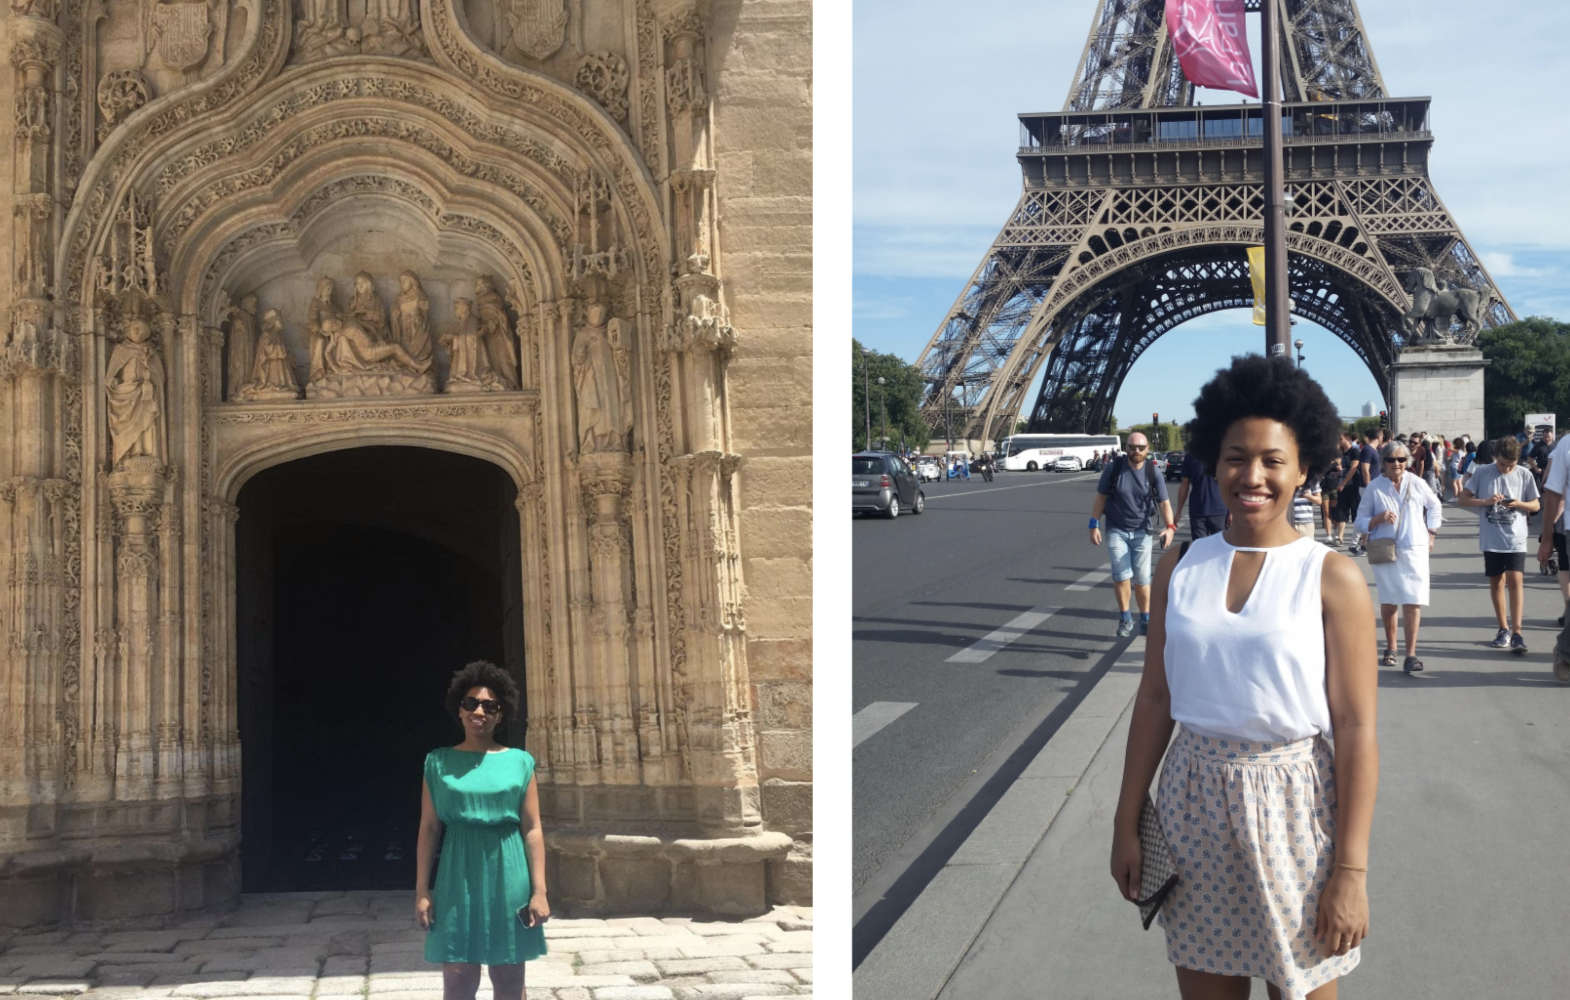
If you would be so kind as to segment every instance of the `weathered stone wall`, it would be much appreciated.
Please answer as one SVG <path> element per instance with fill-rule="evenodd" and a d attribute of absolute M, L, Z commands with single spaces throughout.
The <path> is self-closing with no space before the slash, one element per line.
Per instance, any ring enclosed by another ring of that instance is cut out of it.
<path fill-rule="evenodd" d="M 739 473 L 742 502 L 740 530 L 746 588 L 745 608 L 765 826 L 793 835 L 798 845 L 787 860 L 771 865 L 771 892 L 796 901 L 810 899 L 812 656 L 811 610 L 812 222 L 811 3 L 807 0 L 718 0 L 711 16 L 711 63 L 714 80 L 716 175 L 725 293 L 738 334 L 729 387 L 735 449 L 745 457 Z"/>
<path fill-rule="evenodd" d="M 1391 391 L 1393 433 L 1428 432 L 1451 438 L 1467 433 L 1476 441 L 1485 437 L 1483 368 L 1488 364 L 1479 350 L 1471 347 L 1410 347 L 1402 351 L 1392 368 Z"/>

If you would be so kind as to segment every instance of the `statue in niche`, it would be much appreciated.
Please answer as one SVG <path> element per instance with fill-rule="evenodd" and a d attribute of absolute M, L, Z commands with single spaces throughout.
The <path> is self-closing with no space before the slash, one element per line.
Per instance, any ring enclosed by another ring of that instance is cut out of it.
<path fill-rule="evenodd" d="M 575 333 L 571 353 L 571 361 L 577 400 L 579 453 L 622 452 L 627 451 L 627 438 L 632 426 L 630 384 L 625 345 L 622 341 L 622 324 L 614 319 L 607 323 L 608 309 L 603 302 L 596 300 L 587 304 L 585 324 Z"/>
<path fill-rule="evenodd" d="M 334 303 L 334 280 L 329 277 L 323 277 L 318 280 L 315 294 L 308 309 L 306 326 L 310 343 L 310 356 L 309 379 L 313 383 L 327 374 L 325 352 L 329 338 L 323 329 L 323 323 L 329 319 L 341 318 L 341 314 Z"/>
<path fill-rule="evenodd" d="M 360 326 L 374 341 L 387 340 L 388 326 L 387 310 L 375 289 L 372 277 L 369 273 L 361 271 L 354 278 L 354 296 L 347 311 L 349 316 L 359 321 Z"/>
<path fill-rule="evenodd" d="M 513 334 L 502 296 L 495 289 L 490 276 L 481 276 L 475 279 L 475 304 L 480 332 L 483 338 L 492 370 L 507 389 L 519 389 L 518 357 Z"/>
<path fill-rule="evenodd" d="M 283 322 L 278 309 L 269 309 L 262 316 L 260 337 L 256 347 L 254 363 L 249 378 L 233 397 L 241 400 L 290 399 L 298 398 L 299 392 L 291 356 L 283 336 Z"/>
<path fill-rule="evenodd" d="M 228 354 L 226 372 L 229 399 L 234 399 L 240 387 L 250 379 L 253 366 L 253 359 L 256 341 L 258 300 L 254 294 L 242 297 L 238 305 L 231 305 L 226 311 L 230 326 L 227 344 Z"/>
<path fill-rule="evenodd" d="M 292 57 L 295 61 L 308 62 L 358 52 L 361 38 L 361 30 L 348 25 L 345 0 L 299 0 L 300 13 L 295 23 L 295 35 Z"/>
<path fill-rule="evenodd" d="M 161 468 L 166 463 L 167 449 L 165 415 L 165 372 L 158 349 L 152 342 L 152 326 L 138 315 L 126 323 L 124 339 L 113 348 L 105 374 L 109 430 L 111 441 L 111 467 L 119 471 L 132 459 L 144 458 Z"/>
<path fill-rule="evenodd" d="M 472 315 L 472 302 L 465 298 L 457 298 L 453 303 L 456 320 L 452 328 L 442 335 L 441 344 L 449 354 L 450 368 L 446 389 L 447 393 L 456 393 L 499 390 L 505 388 L 490 366 L 487 349 L 481 335 L 477 319 Z"/>
<path fill-rule="evenodd" d="M 421 360 L 430 358 L 432 350 L 428 321 L 430 302 L 417 276 L 411 271 L 404 271 L 400 276 L 400 294 L 395 302 L 392 317 L 392 327 L 393 339 L 404 347 L 412 357 Z"/>

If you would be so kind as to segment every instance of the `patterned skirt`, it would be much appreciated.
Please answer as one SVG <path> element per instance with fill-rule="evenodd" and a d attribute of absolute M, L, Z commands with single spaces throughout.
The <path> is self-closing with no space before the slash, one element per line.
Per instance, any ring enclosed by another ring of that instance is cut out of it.
<path fill-rule="evenodd" d="M 1334 867 L 1335 789 L 1331 748 L 1321 736 L 1280 744 L 1203 737 L 1180 725 L 1161 772 L 1157 802 L 1162 828 L 1172 848 L 1180 881 L 1158 915 L 1166 934 L 1169 960 L 1176 966 L 1225 975 L 1260 978 L 1276 985 L 1286 1000 L 1296 1000 L 1357 966 L 1360 948 L 1341 956 L 1322 953 L 1313 933 L 1318 901 Z"/>

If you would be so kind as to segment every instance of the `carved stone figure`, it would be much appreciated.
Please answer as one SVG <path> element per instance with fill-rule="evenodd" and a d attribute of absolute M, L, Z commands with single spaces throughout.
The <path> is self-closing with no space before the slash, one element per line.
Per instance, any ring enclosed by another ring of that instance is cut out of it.
<path fill-rule="evenodd" d="M 608 328 L 606 305 L 595 300 L 587 305 L 586 323 L 574 335 L 571 358 L 577 401 L 579 450 L 583 454 L 626 451 L 627 437 L 632 427 L 630 389 L 623 359 L 618 359 Z"/>
<path fill-rule="evenodd" d="M 157 346 L 152 343 L 152 327 L 145 319 L 135 317 L 127 321 L 124 340 L 116 345 L 110 357 L 105 376 L 112 468 L 121 469 L 129 458 L 147 457 L 162 465 L 166 462 L 167 444 L 165 417 L 165 372 Z"/>
<path fill-rule="evenodd" d="M 251 378 L 256 340 L 258 302 L 255 295 L 245 295 L 236 306 L 232 305 L 227 311 L 230 327 L 227 339 L 227 382 L 230 399 L 236 398 L 237 390 Z"/>
<path fill-rule="evenodd" d="M 565 0 L 504 0 L 496 6 L 501 20 L 496 34 L 503 56 L 514 59 L 524 56 L 537 60 L 544 60 L 561 48 L 565 40 L 566 30 L 570 15 Z"/>
<path fill-rule="evenodd" d="M 298 62 L 308 62 L 358 52 L 361 38 L 361 29 L 348 26 L 344 0 L 299 0 L 300 13 L 295 23 L 295 36 L 291 59 Z"/>
<path fill-rule="evenodd" d="M 1442 288 L 1429 268 L 1416 268 L 1406 274 L 1402 287 L 1413 297 L 1412 307 L 1402 316 L 1408 333 L 1415 338 L 1432 342 L 1451 343 L 1456 339 L 1449 331 L 1458 312 L 1462 321 L 1461 339 L 1469 340 L 1481 328 L 1486 304 L 1478 291 L 1466 288 L 1450 289 L 1447 281 Z M 1424 327 L 1431 320 L 1426 337 Z"/>
<path fill-rule="evenodd" d="M 518 373 L 518 358 L 512 329 L 507 316 L 503 298 L 495 289 L 490 276 L 482 276 L 475 279 L 475 304 L 480 332 L 484 340 L 491 368 L 507 389 L 519 388 Z"/>
<path fill-rule="evenodd" d="M 298 399 L 299 390 L 290 353 L 283 337 L 283 322 L 278 309 L 269 309 L 262 316 L 260 337 L 257 344 L 251 374 L 245 383 L 233 397 L 242 400 L 283 399 Z"/>
<path fill-rule="evenodd" d="M 388 321 L 386 308 L 375 289 L 371 275 L 363 271 L 356 274 L 354 281 L 354 296 L 347 311 L 347 315 L 359 321 L 361 328 L 373 339 L 379 341 L 387 339 Z"/>
<path fill-rule="evenodd" d="M 363 53 L 397 56 L 419 56 L 427 53 L 420 29 L 417 0 L 367 0 L 366 15 L 360 26 L 361 38 L 360 48 Z"/>
<path fill-rule="evenodd" d="M 430 368 L 430 360 L 419 361 L 409 355 L 401 345 L 386 342 L 377 338 L 357 319 L 329 318 L 321 324 L 328 341 L 325 357 L 329 371 L 334 374 L 351 374 L 374 371 L 376 367 L 390 361 L 412 373 L 423 374 Z"/>
<path fill-rule="evenodd" d="M 334 283 L 331 277 L 322 277 L 317 282 L 316 293 L 308 309 L 306 326 L 310 344 L 310 358 L 309 381 L 316 382 L 327 374 L 325 351 L 329 338 L 323 327 L 325 320 L 340 318 L 341 314 L 334 302 Z"/>
<path fill-rule="evenodd" d="M 454 299 L 455 324 L 441 337 L 441 344 L 450 357 L 450 369 L 446 387 L 448 393 L 476 392 L 498 390 L 504 387 L 491 368 L 485 344 L 481 337 L 478 322 L 472 314 L 472 302 L 465 298 Z"/>
<path fill-rule="evenodd" d="M 400 293 L 395 303 L 391 321 L 393 338 L 398 343 L 415 359 L 424 360 L 431 357 L 432 346 L 428 323 L 430 300 L 423 290 L 418 276 L 411 271 L 404 271 L 400 276 Z"/>

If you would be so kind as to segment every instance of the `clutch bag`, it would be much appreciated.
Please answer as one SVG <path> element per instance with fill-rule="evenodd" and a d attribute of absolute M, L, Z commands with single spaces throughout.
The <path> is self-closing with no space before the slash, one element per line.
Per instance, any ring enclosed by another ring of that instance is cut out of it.
<path fill-rule="evenodd" d="M 1156 810 L 1148 792 L 1141 807 L 1139 819 L 1139 833 L 1142 853 L 1140 887 L 1141 898 L 1134 901 L 1140 910 L 1144 929 L 1148 930 L 1161 906 L 1180 881 L 1167 839 L 1161 829 Z"/>

